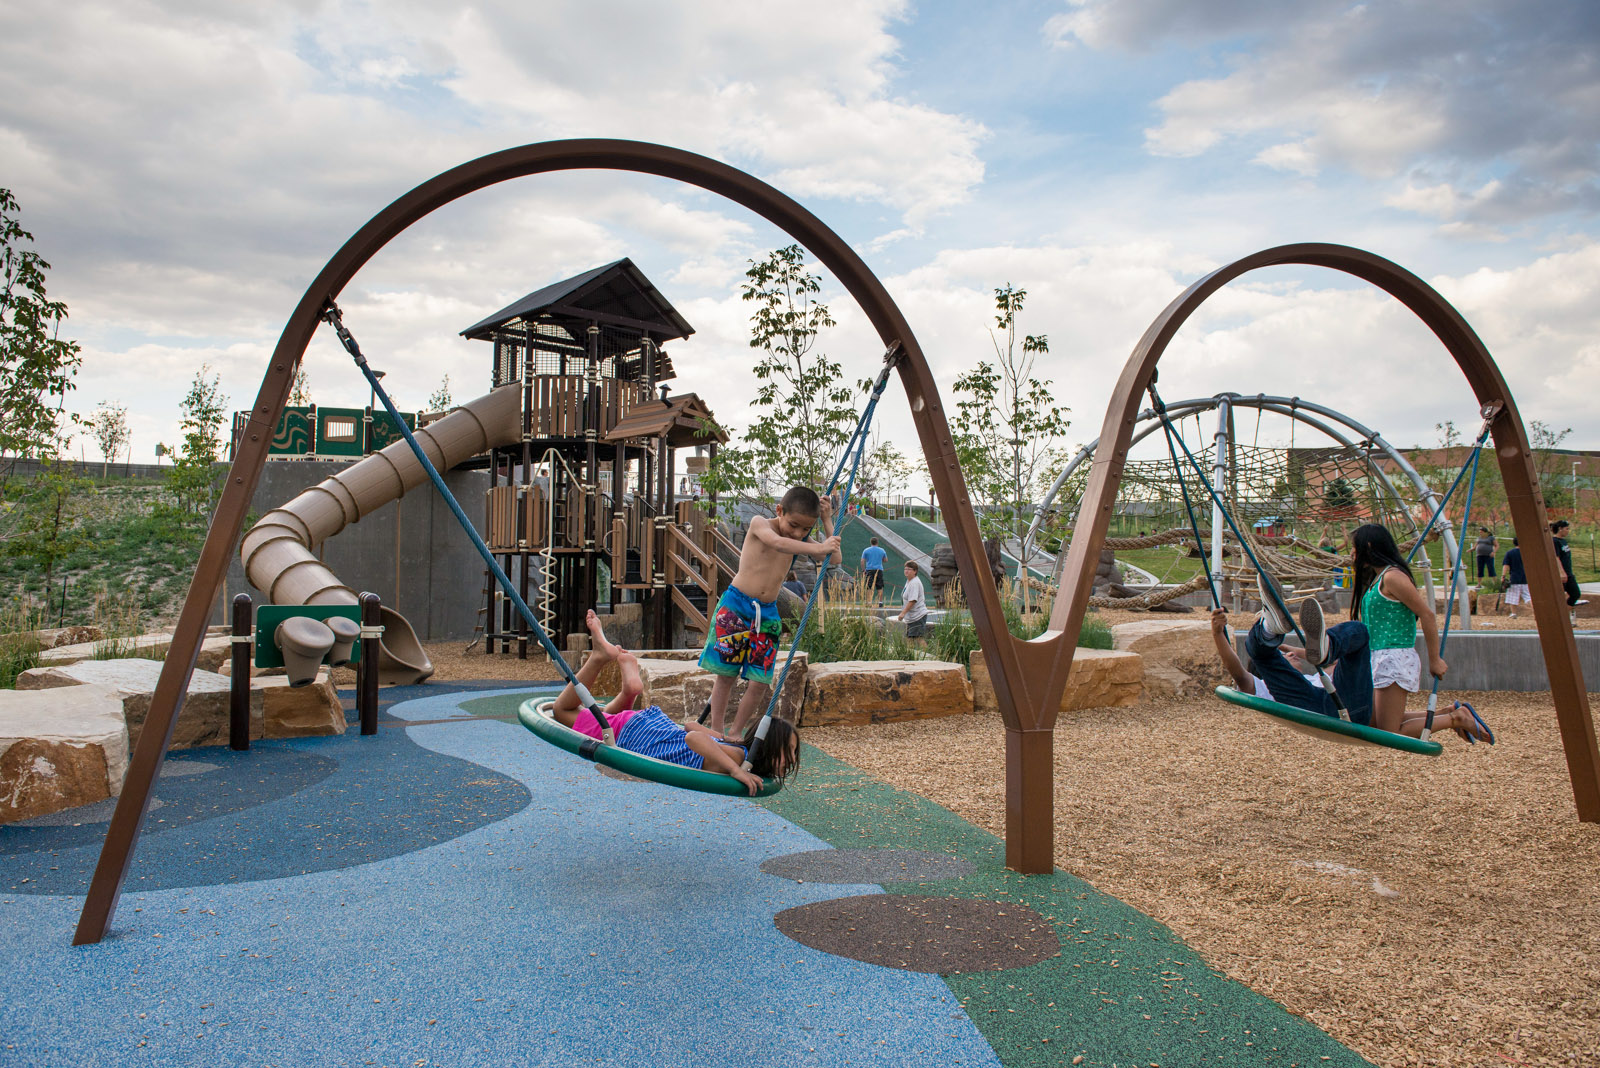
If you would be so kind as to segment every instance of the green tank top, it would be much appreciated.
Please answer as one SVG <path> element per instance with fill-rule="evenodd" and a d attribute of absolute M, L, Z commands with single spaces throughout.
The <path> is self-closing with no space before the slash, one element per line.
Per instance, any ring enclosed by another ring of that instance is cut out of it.
<path fill-rule="evenodd" d="M 1389 569 L 1384 570 L 1365 593 L 1362 600 L 1361 617 L 1369 632 L 1369 649 L 1414 649 L 1417 633 L 1417 617 L 1407 606 L 1384 595 L 1381 590 L 1383 579 Z"/>

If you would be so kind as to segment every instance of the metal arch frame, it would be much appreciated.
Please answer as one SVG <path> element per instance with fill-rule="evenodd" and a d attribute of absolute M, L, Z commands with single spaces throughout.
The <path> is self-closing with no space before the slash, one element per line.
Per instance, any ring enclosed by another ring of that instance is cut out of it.
<path fill-rule="evenodd" d="M 1007 865 L 1020 871 L 1038 873 L 1054 870 L 1052 726 L 1076 642 L 1078 623 L 1031 643 L 1017 641 L 1007 630 L 935 380 L 909 324 L 880 281 L 844 240 L 793 199 L 741 170 L 697 154 L 649 143 L 607 139 L 577 139 L 530 144 L 480 157 L 430 179 L 399 197 L 358 230 L 329 260 L 293 310 L 268 364 L 215 512 L 104 843 L 74 937 L 74 944 L 97 943 L 108 930 L 204 635 L 209 610 L 224 575 L 265 460 L 272 431 L 290 393 L 294 373 L 319 324 L 321 312 L 372 256 L 416 221 L 464 195 L 504 181 L 537 174 L 580 169 L 618 170 L 672 179 L 716 193 L 759 214 L 807 247 L 859 303 L 887 348 L 897 341 L 903 346 L 898 368 L 937 496 L 944 501 L 950 539 L 974 624 L 986 654 L 1006 730 L 1007 774 Z"/>
<path fill-rule="evenodd" d="M 1561 590 L 1560 571 L 1527 435 L 1509 388 L 1487 349 L 1459 312 L 1422 279 L 1387 259 L 1346 245 L 1301 243 L 1270 248 L 1242 258 L 1199 279 L 1170 303 L 1145 331 L 1126 363 L 1112 395 L 1098 442 L 1113 445 L 1096 453 L 1063 572 L 1061 589 L 1072 593 L 1057 599 L 1046 634 L 1070 634 L 1075 641 L 1090 595 L 1095 570 L 1143 398 L 1155 375 L 1157 364 L 1181 326 L 1215 292 L 1234 279 L 1255 270 L 1280 265 L 1318 266 L 1340 271 L 1373 284 L 1406 305 L 1441 341 L 1469 382 L 1490 426 L 1516 533 L 1523 547 L 1536 620 L 1579 820 L 1600 823 L 1600 753 L 1572 627 Z"/>
<path fill-rule="evenodd" d="M 1379 434 L 1358 421 L 1331 408 L 1295 397 L 1260 394 L 1221 393 L 1205 398 L 1193 398 L 1167 403 L 1167 411 L 1175 420 L 1217 409 L 1226 403 L 1236 408 L 1254 408 L 1286 416 L 1319 431 L 1347 448 L 1360 449 L 1360 445 L 1326 423 L 1302 412 L 1314 413 L 1334 421 L 1380 449 L 1409 480 L 1431 512 L 1438 504 L 1438 496 L 1405 457 Z M 1082 446 L 1048 489 L 1038 506 L 1022 542 L 1025 551 L 1033 545 L 1046 513 L 1067 481 L 1097 449 L 1100 438 Z M 1367 453 L 1369 466 L 1402 509 L 1415 534 L 1421 529 L 1386 471 L 1376 464 Z M 1138 413 L 1137 422 L 1149 424 L 1136 430 L 1126 448 L 1132 448 L 1160 427 L 1153 408 L 1145 408 Z M 1447 556 L 1453 560 L 1458 550 L 1448 516 L 1442 516 L 1439 525 Z M 1431 592 L 1431 571 L 1426 580 Z"/>

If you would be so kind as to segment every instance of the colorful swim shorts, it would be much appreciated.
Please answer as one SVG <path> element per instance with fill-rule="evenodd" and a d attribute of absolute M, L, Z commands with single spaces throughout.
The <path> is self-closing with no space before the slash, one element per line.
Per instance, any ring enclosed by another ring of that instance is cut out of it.
<path fill-rule="evenodd" d="M 700 667 L 715 674 L 746 679 L 769 684 L 773 681 L 773 670 L 782 623 L 775 603 L 758 602 L 730 585 L 721 597 L 715 612 L 712 629 L 699 661 Z"/>

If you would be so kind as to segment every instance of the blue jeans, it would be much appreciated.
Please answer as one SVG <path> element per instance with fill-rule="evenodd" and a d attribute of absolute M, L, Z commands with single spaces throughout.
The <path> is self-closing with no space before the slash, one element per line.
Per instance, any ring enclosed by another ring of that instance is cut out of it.
<path fill-rule="evenodd" d="M 1259 619 L 1247 635 L 1245 647 L 1250 672 L 1262 680 L 1274 699 L 1280 703 L 1337 718 L 1337 709 L 1325 691 L 1311 685 L 1280 651 L 1283 635 L 1268 635 Z M 1344 702 L 1352 722 L 1370 726 L 1373 696 L 1369 637 L 1365 625 L 1357 621 L 1347 621 L 1327 629 L 1326 634 L 1329 643 L 1333 685 Z"/>

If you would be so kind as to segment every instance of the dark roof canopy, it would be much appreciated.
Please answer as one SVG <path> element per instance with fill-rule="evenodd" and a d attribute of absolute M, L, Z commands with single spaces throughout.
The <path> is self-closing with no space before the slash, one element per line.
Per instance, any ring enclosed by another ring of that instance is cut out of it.
<path fill-rule="evenodd" d="M 462 332 L 469 339 L 492 340 L 497 331 L 519 320 L 526 322 L 595 322 L 649 334 L 658 344 L 692 334 L 694 329 L 627 257 L 532 292 Z"/>
<path fill-rule="evenodd" d="M 610 442 L 626 441 L 644 437 L 657 438 L 665 436 L 672 447 L 689 447 L 727 441 L 727 435 L 715 421 L 709 409 L 696 393 L 686 393 L 664 399 L 655 398 L 637 403 L 605 435 L 603 440 Z"/>

